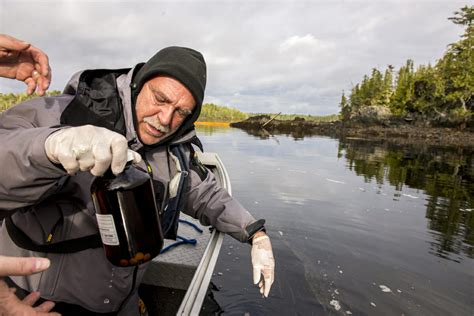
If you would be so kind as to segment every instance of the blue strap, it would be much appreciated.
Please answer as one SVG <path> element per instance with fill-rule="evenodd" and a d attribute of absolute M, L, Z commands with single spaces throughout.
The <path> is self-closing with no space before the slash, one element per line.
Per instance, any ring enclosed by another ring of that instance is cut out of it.
<path fill-rule="evenodd" d="M 194 245 L 198 242 L 197 241 L 196 239 L 188 239 L 184 237 L 178 235 L 177 238 L 181 240 L 176 242 L 172 244 L 171 244 L 164 248 L 160 251 L 160 255 L 168 251 L 173 248 L 183 244 L 190 244 Z M 198 232 L 202 234 L 203 230 L 193 223 L 190 222 L 186 220 L 179 219 L 179 222 L 182 223 L 186 224 L 192 227 Z"/>
<path fill-rule="evenodd" d="M 180 219 L 179 218 L 179 222 L 182 223 L 186 224 L 194 228 L 197 232 L 202 233 L 203 233 L 203 230 L 198 227 L 198 226 L 193 223 L 186 220 Z"/>

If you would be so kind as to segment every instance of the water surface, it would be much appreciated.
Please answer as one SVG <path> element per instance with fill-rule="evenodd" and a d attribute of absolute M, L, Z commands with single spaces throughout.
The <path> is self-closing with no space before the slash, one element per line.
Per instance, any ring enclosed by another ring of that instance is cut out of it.
<path fill-rule="evenodd" d="M 407 147 L 356 139 L 339 140 L 322 137 L 251 135 L 241 130 L 231 128 L 199 127 L 198 132 L 206 151 L 217 151 L 224 162 L 232 180 L 233 195 L 258 218 L 265 218 L 276 258 L 276 280 L 268 299 L 261 298 L 257 288 L 253 286 L 249 247 L 226 236 L 212 282 L 216 287 L 212 294 L 225 315 L 474 315 L 474 151 L 470 149 L 424 147 L 420 145 Z"/>

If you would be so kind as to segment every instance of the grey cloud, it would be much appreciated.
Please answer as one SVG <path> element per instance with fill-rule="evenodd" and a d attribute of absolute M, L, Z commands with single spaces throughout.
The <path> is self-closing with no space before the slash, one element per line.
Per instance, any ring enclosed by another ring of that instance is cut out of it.
<path fill-rule="evenodd" d="M 49 54 L 54 74 L 52 89 L 61 89 L 72 74 L 81 69 L 130 67 L 151 57 L 158 49 L 171 45 L 189 46 L 202 51 L 208 63 L 209 79 L 205 101 L 228 105 L 250 112 L 291 112 L 315 114 L 337 113 L 341 90 L 348 90 L 374 67 L 384 68 L 389 64 L 399 67 L 410 57 L 418 64 L 433 63 L 443 54 L 448 44 L 457 40 L 462 29 L 446 19 L 466 3 L 455 1 L 333 1 L 304 2 L 300 1 L 226 1 L 222 2 L 200 1 L 163 2 L 159 1 L 125 2 L 101 1 L 4 1 L 0 5 L 0 31 L 32 42 Z M 22 84 L 0 80 L 0 93 L 25 90 Z"/>

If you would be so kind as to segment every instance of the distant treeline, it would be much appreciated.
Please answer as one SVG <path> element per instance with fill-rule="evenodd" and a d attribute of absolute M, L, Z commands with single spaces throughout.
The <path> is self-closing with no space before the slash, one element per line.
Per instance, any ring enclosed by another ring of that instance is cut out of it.
<path fill-rule="evenodd" d="M 33 95 L 29 95 L 25 93 L 14 94 L 12 93 L 4 94 L 0 93 L 0 112 L 1 112 L 9 108 L 14 105 L 25 101 L 31 99 L 38 97 L 38 95 L 34 94 Z M 46 93 L 47 96 L 57 95 L 61 94 L 61 92 L 57 90 L 53 90 Z"/>
<path fill-rule="evenodd" d="M 277 114 L 259 113 L 260 114 L 251 113 L 245 113 L 231 107 L 215 105 L 216 104 L 204 104 L 198 121 L 203 122 L 234 122 L 241 121 L 253 116 L 265 114 L 272 117 Z M 27 95 L 26 93 L 12 94 L 14 93 L 4 94 L 0 93 L 0 112 L 5 110 L 14 105 L 33 98 L 37 97 L 37 95 Z M 312 121 L 325 122 L 330 122 L 338 120 L 338 115 L 319 116 L 292 114 L 280 114 L 276 119 L 285 120 L 292 120 L 297 117 Z M 47 96 L 58 95 L 62 92 L 56 90 L 47 93 Z"/>
<path fill-rule="evenodd" d="M 474 16 L 474 6 L 465 6 L 458 11 L 449 19 L 454 23 L 465 27 L 465 31 L 458 42 L 449 45 L 447 51 L 435 65 L 421 65 L 415 68 L 413 60 L 407 60 L 406 64 L 399 69 L 394 77 L 394 67 L 389 65 L 383 73 L 377 69 L 373 69 L 370 76 L 365 75 L 361 83 L 355 84 L 347 98 L 343 91 L 340 104 L 340 116 L 343 121 L 366 117 L 369 112 L 376 116 L 380 114 L 425 121 L 440 125 L 447 124 L 453 125 L 473 123 L 474 117 L 474 28 L 473 24 Z"/>
<path fill-rule="evenodd" d="M 212 104 L 204 104 L 201 110 L 201 113 L 199 117 L 198 121 L 205 122 L 232 122 L 241 121 L 247 119 L 249 115 L 236 109 L 231 107 L 223 106 L 216 105 L 211 103 Z"/>

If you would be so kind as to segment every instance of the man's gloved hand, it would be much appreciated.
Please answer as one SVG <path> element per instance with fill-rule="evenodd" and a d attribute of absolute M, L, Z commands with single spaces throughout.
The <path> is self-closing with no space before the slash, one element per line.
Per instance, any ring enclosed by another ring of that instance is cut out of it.
<path fill-rule="evenodd" d="M 266 234 L 258 232 L 252 240 L 252 245 L 251 254 L 253 269 L 253 278 L 254 284 L 258 284 L 260 288 L 260 293 L 267 297 L 270 291 L 271 286 L 274 281 L 274 271 L 275 263 L 273 255 L 272 248 L 269 237 Z"/>
<path fill-rule="evenodd" d="M 117 133 L 104 128 L 90 125 L 85 126 L 65 128 L 52 133 L 45 141 L 45 149 L 47 157 L 51 162 L 61 164 L 70 175 L 74 174 L 78 171 L 89 171 L 95 176 L 101 176 L 110 166 L 114 174 L 118 174 L 122 172 L 127 162 L 127 156 L 128 144 L 125 137 Z M 130 150 L 133 155 L 133 162 L 137 163 L 141 161 L 141 156 L 137 153 Z"/>

